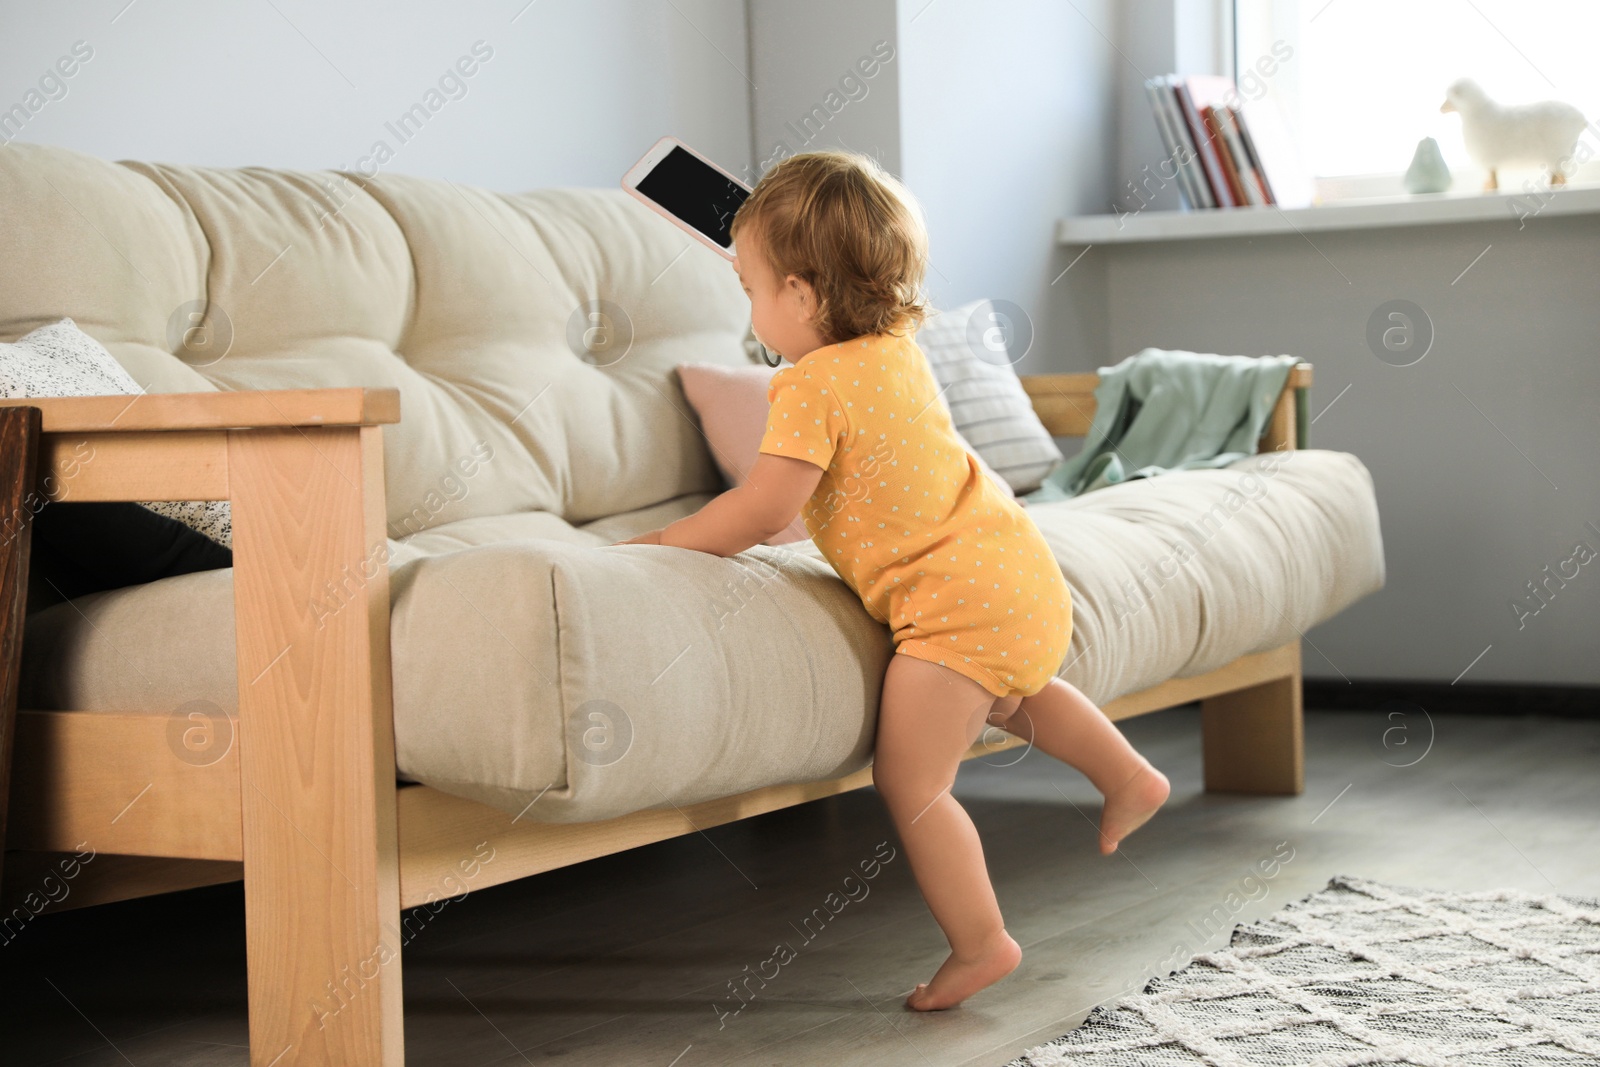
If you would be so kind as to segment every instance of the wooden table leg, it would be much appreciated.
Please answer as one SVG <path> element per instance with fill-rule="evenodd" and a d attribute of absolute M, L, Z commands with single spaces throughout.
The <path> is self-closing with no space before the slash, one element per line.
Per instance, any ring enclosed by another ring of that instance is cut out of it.
<path fill-rule="evenodd" d="M 27 602 L 28 568 L 33 516 L 38 502 L 35 493 L 36 467 L 41 420 L 40 408 L 29 406 L 0 407 L 0 877 L 3 877 L 3 860 L 23 632 Z"/>

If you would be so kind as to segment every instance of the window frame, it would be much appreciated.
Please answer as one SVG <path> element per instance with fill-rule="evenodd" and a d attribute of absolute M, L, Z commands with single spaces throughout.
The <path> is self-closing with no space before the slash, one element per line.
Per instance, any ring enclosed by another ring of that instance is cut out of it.
<path fill-rule="evenodd" d="M 1393 171 L 1339 175 L 1318 175 L 1309 165 L 1317 203 L 1408 195 L 1403 185 L 1405 166 Z M 1229 54 L 1226 68 L 1229 76 L 1237 85 L 1240 79 L 1239 63 L 1245 47 L 1241 40 L 1241 24 L 1240 5 L 1250 0 L 1219 0 L 1225 8 Z M 1462 166 L 1458 164 L 1450 167 L 1454 180 L 1450 189 L 1441 194 L 1424 194 L 1444 197 L 1479 195 L 1487 175 L 1486 171 L 1474 165 Z M 1569 184 L 1600 184 L 1600 152 L 1595 158 L 1580 164 L 1568 174 Z M 1284 120 L 1293 136 L 1304 148 L 1298 115 L 1284 113 Z M 1298 51 L 1300 45 L 1298 19 L 1290 36 L 1277 35 Z M 1500 188 L 1501 193 L 1531 191 L 1503 182 Z M 1592 132 L 1600 123 L 1590 123 Z M 1299 0 L 1277 0 L 1296 4 Z"/>

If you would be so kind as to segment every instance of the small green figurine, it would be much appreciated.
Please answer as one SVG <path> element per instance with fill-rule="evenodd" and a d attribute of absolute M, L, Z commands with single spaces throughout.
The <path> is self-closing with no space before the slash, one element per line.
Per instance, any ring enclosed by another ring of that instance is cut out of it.
<path fill-rule="evenodd" d="M 1452 183 L 1452 176 L 1444 160 L 1437 141 L 1432 137 L 1425 137 L 1419 142 L 1412 160 L 1403 178 L 1404 188 L 1411 193 L 1436 193 L 1446 191 Z"/>

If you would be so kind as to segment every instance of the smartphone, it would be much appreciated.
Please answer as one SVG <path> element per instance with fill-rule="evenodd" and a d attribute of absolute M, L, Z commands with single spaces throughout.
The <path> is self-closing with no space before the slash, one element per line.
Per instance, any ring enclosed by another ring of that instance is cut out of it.
<path fill-rule="evenodd" d="M 734 257 L 733 242 L 728 230 L 734 215 L 752 190 L 731 174 L 674 137 L 662 137 L 623 177 L 621 184 L 627 192 L 701 242 L 731 261 Z"/>

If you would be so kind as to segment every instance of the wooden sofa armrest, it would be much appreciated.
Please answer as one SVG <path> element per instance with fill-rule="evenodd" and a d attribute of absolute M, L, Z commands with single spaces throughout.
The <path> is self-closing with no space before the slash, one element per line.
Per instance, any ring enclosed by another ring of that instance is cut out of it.
<path fill-rule="evenodd" d="M 1099 375 L 1091 373 L 1021 375 L 1021 381 L 1041 421 L 1053 436 L 1086 436 L 1091 427 L 1096 410 L 1095 390 L 1099 383 Z M 1306 392 L 1312 383 L 1312 364 L 1300 361 L 1292 368 L 1258 446 L 1259 451 L 1305 448 L 1307 439 Z"/>

